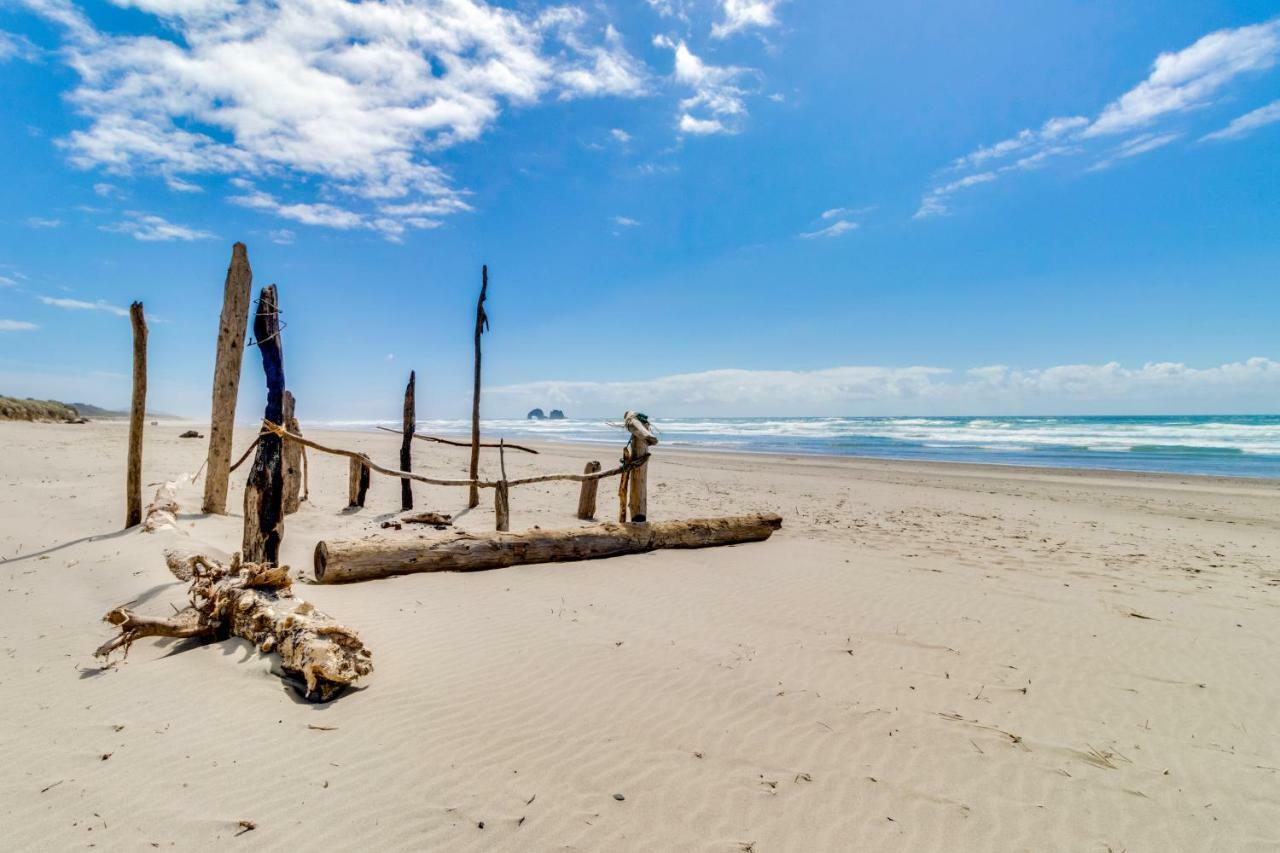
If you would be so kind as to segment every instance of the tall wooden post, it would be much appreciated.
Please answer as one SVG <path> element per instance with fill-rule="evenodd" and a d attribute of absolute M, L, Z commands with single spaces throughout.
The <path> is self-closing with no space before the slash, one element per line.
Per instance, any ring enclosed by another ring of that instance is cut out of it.
<path fill-rule="evenodd" d="M 132 302 L 129 313 L 132 328 L 133 356 L 132 393 L 128 447 L 126 499 L 126 529 L 142 522 L 141 471 L 142 459 L 142 447 L 146 399 L 147 376 L 146 357 L 147 338 L 148 332 L 142 302 Z"/>
<path fill-rule="evenodd" d="M 494 490 L 495 494 L 495 522 L 497 531 L 508 531 L 510 522 L 509 491 L 505 470 L 504 447 L 503 439 L 499 441 L 499 451 L 501 478 Z"/>
<path fill-rule="evenodd" d="M 599 480 L 593 479 L 582 482 L 577 512 L 577 518 L 589 521 L 595 517 Z M 584 474 L 590 475 L 601 471 L 601 464 L 598 460 L 586 463 Z"/>
<path fill-rule="evenodd" d="M 624 416 L 625 427 L 631 432 L 632 437 L 630 442 L 631 460 L 636 461 L 649 457 L 649 447 L 658 443 L 658 438 L 650 431 L 647 417 L 640 413 L 629 411 Z M 648 464 L 642 464 L 630 471 L 629 490 L 629 506 L 632 523 L 643 523 L 647 521 L 647 474 Z"/>
<path fill-rule="evenodd" d="M 365 505 L 366 495 L 370 479 L 370 469 L 360 461 L 352 458 L 349 463 L 349 499 L 348 508 L 362 507 Z"/>
<path fill-rule="evenodd" d="M 286 515 L 297 512 L 300 507 L 303 474 L 302 470 L 303 446 L 295 442 L 286 442 L 283 447 L 283 456 L 285 481 L 284 486 L 283 510 Z M 288 432 L 295 435 L 301 435 L 300 426 L 296 417 L 296 401 L 292 392 L 285 390 L 284 395 L 283 415 L 285 419 L 283 425 Z"/>
<path fill-rule="evenodd" d="M 405 392 L 403 411 L 403 435 L 400 453 L 400 470 L 411 473 L 412 455 L 412 441 L 416 428 L 415 383 L 416 376 L 412 370 Z M 410 479 L 401 478 L 401 492 L 402 510 L 408 510 L 413 508 L 413 499 Z"/>
<path fill-rule="evenodd" d="M 474 378 L 472 424 L 472 437 L 470 467 L 470 479 L 474 481 L 478 479 L 478 471 L 480 440 L 480 425 L 479 421 L 481 384 L 481 335 L 488 327 L 488 319 L 484 307 L 484 303 L 487 297 L 487 264 L 482 269 L 482 288 L 478 299 L 474 340 Z M 470 487 L 468 507 L 473 508 L 479 505 L 479 488 L 474 484 Z"/>
<path fill-rule="evenodd" d="M 266 433 L 260 437 L 244 493 L 244 526 L 242 551 L 245 562 L 278 563 L 284 524 L 283 500 L 284 492 L 284 471 L 282 439 L 274 433 Z M 274 424 L 283 423 L 285 382 L 277 290 L 275 284 L 262 288 L 253 327 L 255 342 L 261 355 L 268 389 L 264 418 Z"/>
<path fill-rule="evenodd" d="M 224 297 L 219 326 L 212 395 L 212 411 L 202 512 L 225 515 L 232 447 L 232 436 L 249 306 L 252 277 L 245 244 L 237 242 L 234 246 L 224 286 Z"/>

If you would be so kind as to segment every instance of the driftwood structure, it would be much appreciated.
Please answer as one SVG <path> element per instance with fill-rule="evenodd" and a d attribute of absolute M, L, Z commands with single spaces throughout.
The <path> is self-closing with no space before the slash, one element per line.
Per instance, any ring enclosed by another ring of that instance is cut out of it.
<path fill-rule="evenodd" d="M 472 446 L 471 441 L 463 442 L 414 432 L 413 438 L 422 441 L 442 444 L 455 447 L 468 448 Z M 511 443 L 505 443 L 505 449 L 516 450 L 536 455 L 540 452 L 533 448 Z M 497 448 L 501 445 L 497 442 L 487 442 L 481 441 L 479 445 L 482 448 Z M 377 429 L 398 434 L 402 434 L 401 430 L 379 425 Z"/>
<path fill-rule="evenodd" d="M 131 322 L 133 343 L 132 393 L 129 428 L 127 462 L 126 509 L 126 528 L 142 523 L 141 471 L 142 461 L 142 448 L 147 386 L 147 371 L 146 356 L 148 332 L 142 303 L 135 301 L 130 305 L 129 314 Z"/>
<path fill-rule="evenodd" d="M 416 375 L 415 370 L 411 372 L 404 396 L 403 419 L 403 435 L 400 453 L 400 470 L 412 471 L 412 440 L 416 430 L 416 418 L 415 387 Z M 401 488 L 401 510 L 409 510 L 413 508 L 413 501 L 411 481 L 402 478 L 400 482 Z"/>
<path fill-rule="evenodd" d="M 577 518 L 584 520 L 592 520 L 595 516 L 599 481 L 595 479 L 582 481 L 577 512 Z M 601 463 L 597 461 L 592 461 L 587 463 L 584 469 L 584 475 L 595 474 L 601 470 Z"/>
<path fill-rule="evenodd" d="M 122 606 L 109 611 L 103 620 L 119 629 L 119 634 L 99 647 L 95 654 L 106 659 L 119 648 L 127 652 L 132 643 L 147 636 L 222 639 L 239 637 L 249 641 L 263 653 L 278 652 L 284 671 L 299 676 L 304 681 L 306 697 L 320 702 L 336 698 L 347 686 L 372 672 L 371 652 L 365 648 L 358 635 L 304 601 L 293 597 L 288 567 L 245 562 L 236 553 L 227 566 L 198 554 L 187 557 L 169 556 L 170 569 L 183 580 L 190 579 L 188 606 L 171 617 L 147 617 Z"/>
<path fill-rule="evenodd" d="M 487 265 L 482 267 L 482 288 L 478 299 L 474 337 L 474 375 L 472 421 L 470 466 L 469 471 L 473 485 L 470 486 L 468 507 L 473 508 L 479 505 L 479 495 L 478 488 L 474 483 L 478 478 L 480 438 L 480 426 L 479 422 L 481 387 L 481 335 L 489 327 L 488 319 L 484 306 L 487 296 L 487 286 L 488 282 Z"/>
<path fill-rule="evenodd" d="M 286 515 L 298 512 L 302 498 L 303 472 L 302 468 L 304 448 L 296 443 L 290 442 L 283 445 L 284 483 L 283 511 Z M 286 428 L 295 433 L 301 434 L 300 425 L 296 416 L 296 401 L 292 392 L 285 390 L 283 400 L 283 413 Z"/>
<path fill-rule="evenodd" d="M 647 416 L 629 410 L 624 417 L 624 425 L 632 436 L 629 447 L 631 462 L 635 463 L 634 469 L 629 472 L 629 506 L 631 521 L 635 523 L 644 523 L 647 519 L 647 468 L 645 464 L 650 454 L 649 447 L 658 444 L 658 439 L 651 431 Z"/>
<path fill-rule="evenodd" d="M 238 242 L 233 246 L 231 260 L 225 280 L 223 303 L 219 326 L 212 392 L 212 410 L 206 474 L 202 508 L 205 513 L 225 514 L 230 470 L 232 439 L 250 299 L 252 276 L 245 245 Z"/>
<path fill-rule="evenodd" d="M 349 461 L 348 482 L 348 508 L 364 507 L 370 479 L 370 467 L 356 455 Z"/>
<path fill-rule="evenodd" d="M 284 466 L 282 440 L 276 433 L 268 433 L 260 436 L 254 461 L 249 473 L 244 495 L 244 527 L 242 548 L 246 561 L 257 563 L 277 563 L 284 525 Z M 261 289 L 254 324 L 255 343 L 261 355 L 268 390 L 264 417 L 267 422 L 279 425 L 283 420 L 285 382 L 277 290 L 274 284 Z"/>
<path fill-rule="evenodd" d="M 518 533 L 451 533 L 441 537 L 420 537 L 412 539 L 320 541 L 314 553 L 314 571 L 318 583 L 343 583 L 417 572 L 486 570 L 526 564 L 594 559 L 668 548 L 700 548 L 766 540 L 782 523 L 781 516 L 770 514 L 753 515 L 633 524 L 602 523 L 587 527 L 556 530 L 534 529 Z"/>

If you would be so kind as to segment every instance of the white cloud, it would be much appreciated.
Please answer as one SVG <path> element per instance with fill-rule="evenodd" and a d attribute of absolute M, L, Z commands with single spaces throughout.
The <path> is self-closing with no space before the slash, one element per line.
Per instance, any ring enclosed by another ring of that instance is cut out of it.
<path fill-rule="evenodd" d="M 296 237 L 295 232 L 289 229 L 277 229 L 268 232 L 268 236 L 271 241 L 279 245 L 290 245 L 294 243 Z"/>
<path fill-rule="evenodd" d="M 618 142 L 624 144 L 628 143 L 631 139 L 631 134 L 624 130 L 619 128 L 615 128 L 610 131 L 611 136 Z"/>
<path fill-rule="evenodd" d="M 801 233 L 799 236 L 804 239 L 827 238 L 833 238 L 858 228 L 858 223 L 845 220 L 837 220 L 831 225 L 821 229 L 810 232 Z"/>
<path fill-rule="evenodd" d="M 8 319 L 0 319 L 0 332 L 29 331 L 39 329 L 38 325 L 30 322 Z"/>
<path fill-rule="evenodd" d="M 621 227 L 628 228 L 636 227 L 642 224 L 639 221 L 629 217 L 621 216 L 615 216 L 611 218 L 615 224 Z"/>
<path fill-rule="evenodd" d="M 1238 117 L 1231 121 L 1226 127 L 1202 137 L 1200 141 L 1232 140 L 1241 138 L 1264 126 L 1280 121 L 1280 99 Z"/>
<path fill-rule="evenodd" d="M 769 28 L 777 23 L 775 12 L 780 0 L 720 0 L 723 19 L 712 26 L 712 35 L 717 38 L 723 38 L 750 27 Z"/>
<path fill-rule="evenodd" d="M 947 202 L 950 195 L 962 189 L 995 180 L 997 176 L 995 172 L 985 172 L 969 175 L 933 189 L 922 199 L 921 204 L 913 218 L 920 219 L 949 214 Z"/>
<path fill-rule="evenodd" d="M 122 194 L 118 187 L 112 184 L 104 182 L 98 182 L 93 185 L 94 192 L 101 197 L 108 198 L 121 195 Z"/>
<path fill-rule="evenodd" d="M 36 229 L 55 229 L 61 227 L 63 223 L 62 220 L 55 218 L 29 217 L 26 221 L 28 227 Z"/>
<path fill-rule="evenodd" d="M 99 32 L 71 0 L 19 0 L 64 28 L 68 61 L 82 79 L 69 98 L 88 124 L 62 141 L 74 164 L 124 176 L 142 171 L 158 174 L 179 192 L 197 188 L 191 180 L 212 174 L 294 181 L 319 197 L 285 200 L 267 209 L 279 216 L 350 228 L 329 199 L 346 195 L 352 204 L 451 200 L 460 197 L 449 176 L 433 163 L 434 151 L 478 138 L 509 105 L 529 106 L 547 97 L 634 96 L 644 91 L 645 73 L 613 27 L 597 24 L 582 10 L 567 6 L 525 13 L 479 0 L 372 0 L 363 3 L 323 0 L 115 0 L 158 18 L 162 26 L 148 35 Z M 416 225 L 377 222 L 401 218 L 358 209 L 355 213 L 385 235 Z"/>
<path fill-rule="evenodd" d="M 69 298 L 59 298 L 44 296 L 39 296 L 39 301 L 46 305 L 71 310 L 86 310 L 101 311 L 121 317 L 129 317 L 129 310 L 113 305 L 102 300 L 92 302 Z"/>
<path fill-rule="evenodd" d="M 767 370 L 717 370 L 625 382 L 547 381 L 497 387 L 488 392 L 503 409 L 521 413 L 536 404 L 596 414 L 639 408 L 660 417 L 711 415 L 826 415 L 1035 411 L 1131 410 L 1132 406 L 1154 406 L 1164 411 L 1210 410 L 1221 400 L 1268 400 L 1280 392 L 1280 362 L 1261 357 L 1207 368 L 1196 368 L 1177 363 L 1150 363 L 1131 369 L 1115 363 L 1027 369 L 993 366 L 961 371 L 926 366 L 894 367 L 851 366 L 809 371 Z"/>
<path fill-rule="evenodd" d="M 680 101 L 681 115 L 677 124 L 681 132 L 697 135 L 738 132 L 741 123 L 747 114 L 745 99 L 748 93 L 740 84 L 742 78 L 754 74 L 753 70 L 732 66 L 717 66 L 706 63 L 689 49 L 685 41 L 676 42 L 665 36 L 656 36 L 654 45 L 672 50 L 674 55 L 674 80 L 692 90 L 692 94 Z"/>
<path fill-rule="evenodd" d="M 210 232 L 170 222 L 159 216 L 136 211 L 125 211 L 126 219 L 121 222 L 100 226 L 101 230 L 109 232 L 129 235 L 140 241 L 148 242 L 191 241 L 213 238 L 217 236 Z"/>
<path fill-rule="evenodd" d="M 39 57 L 41 51 L 28 39 L 22 35 L 0 30 L 0 64 L 11 60 L 34 61 Z"/>
<path fill-rule="evenodd" d="M 1148 78 L 1106 106 L 1095 118 L 1064 116 L 1051 118 L 1038 128 L 1027 128 L 1006 140 L 978 149 L 955 160 L 950 169 L 961 171 L 974 170 L 985 182 L 1005 173 L 1042 167 L 1055 158 L 1097 151 L 1100 139 L 1132 131 L 1211 105 L 1227 85 L 1242 75 L 1270 70 L 1280 58 L 1280 18 L 1260 24 L 1211 32 L 1180 51 L 1161 53 L 1154 61 Z M 1181 138 L 1181 133 L 1153 131 L 1131 139 L 1095 163 L 1089 170 L 1105 169 L 1120 159 L 1146 153 Z M 934 187 L 925 193 L 915 219 L 947 213 L 946 197 L 965 186 L 952 183 Z M 1239 135 L 1268 122 L 1266 108 L 1239 129 Z M 1004 165 L 995 165 L 1014 157 L 1019 159 Z M 1218 133 L 1232 133 L 1230 125 Z M 1210 134 L 1209 138 L 1234 138 Z"/>

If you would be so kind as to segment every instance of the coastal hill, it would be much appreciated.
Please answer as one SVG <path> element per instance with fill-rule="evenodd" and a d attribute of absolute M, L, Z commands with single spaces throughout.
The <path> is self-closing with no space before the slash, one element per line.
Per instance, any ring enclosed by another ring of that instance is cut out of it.
<path fill-rule="evenodd" d="M 52 400 L 22 399 L 0 395 L 0 420 L 60 423 L 81 423 L 90 418 L 105 420 L 128 418 L 129 412 L 112 410 L 86 403 L 67 403 Z M 160 413 L 148 412 L 146 417 L 157 418 L 171 418 L 175 416 Z"/>

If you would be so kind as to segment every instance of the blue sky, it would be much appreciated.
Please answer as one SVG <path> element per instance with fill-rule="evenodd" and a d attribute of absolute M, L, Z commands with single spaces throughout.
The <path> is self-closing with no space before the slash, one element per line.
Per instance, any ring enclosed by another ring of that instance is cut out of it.
<path fill-rule="evenodd" d="M 257 285 L 278 282 L 286 321 L 286 372 L 304 418 L 395 418 L 407 371 L 416 368 L 422 417 L 457 417 L 468 409 L 470 334 L 481 263 L 490 264 L 492 332 L 485 339 L 488 415 L 518 415 L 535 405 L 595 415 L 634 405 L 660 415 L 1276 411 L 1280 393 L 1276 318 L 1280 316 L 1280 3 L 856 3 L 845 0 L 642 0 L 554 5 L 533 2 L 264 0 L 8 0 L 0 19 L 0 392 L 122 405 L 128 398 L 128 302 L 142 298 L 151 317 L 152 405 L 193 416 L 206 413 L 222 279 L 233 240 L 247 242 Z M 247 412 L 261 404 L 260 370 L 250 349 L 243 388 Z"/>

